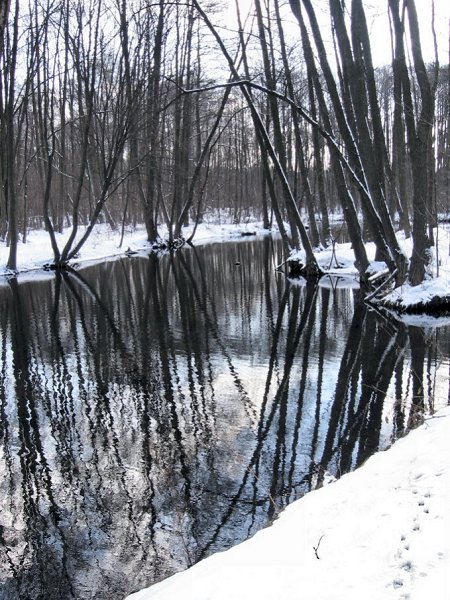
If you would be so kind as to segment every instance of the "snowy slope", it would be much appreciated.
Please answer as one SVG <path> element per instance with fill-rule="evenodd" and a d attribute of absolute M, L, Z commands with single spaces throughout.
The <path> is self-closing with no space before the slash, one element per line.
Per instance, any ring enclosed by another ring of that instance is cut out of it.
<path fill-rule="evenodd" d="M 225 552 L 211 556 L 185 572 L 177 574 L 158 584 L 129 596 L 129 600 L 297 600 L 398 600 L 446 600 L 450 598 L 450 408 L 446 408 L 386 451 L 373 456 L 358 470 L 290 505 L 271 527 L 259 532 L 251 539 Z"/>

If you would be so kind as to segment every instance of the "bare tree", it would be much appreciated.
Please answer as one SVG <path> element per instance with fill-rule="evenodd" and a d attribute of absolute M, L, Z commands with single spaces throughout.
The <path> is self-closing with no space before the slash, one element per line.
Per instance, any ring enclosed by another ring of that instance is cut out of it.
<path fill-rule="evenodd" d="M 16 129 L 14 119 L 16 96 L 16 73 L 18 54 L 19 32 L 19 2 L 16 0 L 14 7 L 12 30 L 6 37 L 6 45 L 4 41 L 4 34 L 9 12 L 9 3 L 2 7 L 0 14 L 0 63 L 3 67 L 0 85 L 0 132 L 1 138 L 0 181 L 1 190 L 0 203 L 0 217 L 4 211 L 6 223 L 6 231 L 10 250 L 7 265 L 8 269 L 15 271 L 17 266 L 17 255 L 18 233 L 16 192 L 15 161 L 17 142 Z"/>
<path fill-rule="evenodd" d="M 405 0 L 404 4 L 408 18 L 409 29 L 414 67 L 419 86 L 421 99 L 421 107 L 417 122 L 414 117 L 415 112 L 409 72 L 407 66 L 404 45 L 405 23 L 401 13 L 399 0 L 389 0 L 389 6 L 395 37 L 394 73 L 401 85 L 407 136 L 412 169 L 413 189 L 413 251 L 409 279 L 412 285 L 417 285 L 424 279 L 426 268 L 430 260 L 430 241 L 427 234 L 427 226 L 429 214 L 429 204 L 427 200 L 429 191 L 429 184 L 432 149 L 432 134 L 434 115 L 434 99 L 431 85 L 422 56 L 419 28 L 414 0 Z"/>
<path fill-rule="evenodd" d="M 261 149 L 262 152 L 267 152 L 278 175 L 287 207 L 298 229 L 301 241 L 305 251 L 306 258 L 305 273 L 312 275 L 316 275 L 321 271 L 317 263 L 308 234 L 301 218 L 290 187 L 285 170 L 280 162 L 279 157 L 268 135 L 268 133 L 246 84 L 242 84 L 240 87 L 250 109 L 255 126 L 259 133 L 261 141 L 264 145 Z M 239 74 L 236 69 L 234 63 L 223 42 L 213 25 L 205 13 L 196 0 L 193 0 L 197 10 L 215 38 L 222 52 L 228 63 L 231 72 L 236 81 L 239 81 Z"/>

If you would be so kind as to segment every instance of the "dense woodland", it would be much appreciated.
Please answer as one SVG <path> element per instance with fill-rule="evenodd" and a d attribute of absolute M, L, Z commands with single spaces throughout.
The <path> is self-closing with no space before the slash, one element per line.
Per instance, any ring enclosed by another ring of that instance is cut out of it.
<path fill-rule="evenodd" d="M 365 5 L 362 0 L 328 0 L 328 17 L 333 37 L 326 39 L 312 0 L 255 0 L 248 13 L 237 3 L 230 14 L 211 2 L 122 0 L 9 0 L 0 3 L 0 181 L 0 238 L 10 245 L 8 268 L 15 271 L 18 240 L 26 241 L 29 229 L 45 227 L 51 239 L 55 266 L 62 266 L 75 257 L 97 222 L 106 222 L 117 231 L 144 221 L 150 242 L 159 241 L 161 224 L 167 225 L 169 246 L 183 244 L 182 225 L 213 215 L 239 222 L 260 217 L 268 229 L 276 222 L 287 250 L 302 247 L 306 253 L 305 273 L 319 274 L 313 251 L 332 242 L 329 219 L 332 212 L 343 213 L 362 280 L 367 278 L 368 261 L 363 241 L 371 239 L 397 282 L 421 283 L 427 272 L 435 224 L 449 209 L 450 171 L 450 66 L 424 62 L 419 30 L 433 24 L 418 22 L 414 0 L 388 0 L 392 64 L 374 68 Z M 410 263 L 400 249 L 395 234 L 398 225 L 413 238 L 414 250 Z M 56 233 L 68 227 L 72 230 L 65 247 L 58 246 Z"/>

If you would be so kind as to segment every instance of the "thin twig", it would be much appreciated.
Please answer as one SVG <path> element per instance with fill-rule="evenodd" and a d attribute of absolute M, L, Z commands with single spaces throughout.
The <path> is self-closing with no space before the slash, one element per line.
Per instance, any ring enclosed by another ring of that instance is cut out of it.
<path fill-rule="evenodd" d="M 373 298 L 383 289 L 389 284 L 392 279 L 394 279 L 397 274 L 398 270 L 399 269 L 395 269 L 387 279 L 377 288 L 370 294 L 365 298 L 365 301 L 368 302 Z"/>
<path fill-rule="evenodd" d="M 318 550 L 322 539 L 324 537 L 324 533 L 319 539 L 317 546 L 313 546 L 313 547 L 315 554 L 316 558 L 319 560 L 320 558 L 318 554 Z"/>

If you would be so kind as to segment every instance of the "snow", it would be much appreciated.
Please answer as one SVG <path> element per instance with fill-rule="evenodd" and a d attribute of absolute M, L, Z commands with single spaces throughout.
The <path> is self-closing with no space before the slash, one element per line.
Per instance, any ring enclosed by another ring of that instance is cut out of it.
<path fill-rule="evenodd" d="M 406 284 L 387 295 L 382 301 L 403 309 L 427 303 L 435 297 L 450 297 L 450 228 L 441 227 L 435 233 L 438 248 L 433 254 L 429 277 L 423 284 L 413 287 Z M 103 260 L 125 255 L 126 251 L 137 252 L 148 252 L 153 247 L 147 240 L 144 226 L 126 229 L 123 241 L 120 248 L 120 230 L 112 231 L 108 225 L 97 225 L 81 250 L 77 259 L 72 264 Z M 18 243 L 18 271 L 22 278 L 41 277 L 50 276 L 41 269 L 52 261 L 52 253 L 49 236 L 45 231 L 29 231 L 27 243 Z M 334 249 L 317 250 L 316 255 L 320 267 L 334 279 L 339 278 L 344 284 L 353 285 L 358 282 L 358 274 L 354 264 L 354 254 L 350 243 L 335 244 Z M 267 235 L 268 231 L 264 229 L 262 222 L 249 222 L 238 225 L 230 223 L 205 222 L 200 224 L 196 231 L 194 240 L 196 245 L 207 243 L 243 239 L 247 239 L 247 235 Z M 4 242 L 0 242 L 0 278 L 15 275 L 6 269 L 9 250 Z M 375 275 L 386 267 L 385 263 L 375 262 L 375 245 L 370 243 L 366 245 L 369 260 L 371 261 L 370 270 Z M 411 256 L 412 248 L 412 241 L 399 232 L 399 241 L 407 256 Z M 62 248 L 70 233 L 70 229 L 61 234 L 57 234 L 58 246 Z M 290 259 L 304 260 L 304 251 L 296 251 L 291 254 Z M 193 227 L 186 227 L 182 233 L 186 239 L 190 236 Z M 323 278 L 322 285 L 337 285 L 327 278 Z M 83 234 L 84 228 L 80 227 L 78 238 Z M 166 232 L 161 227 L 162 237 Z"/>
<path fill-rule="evenodd" d="M 116 257 L 123 257 L 128 250 L 135 252 L 148 251 L 152 249 L 152 245 L 148 242 L 145 227 L 141 225 L 135 228 L 127 228 L 120 248 L 121 230 L 113 231 L 107 224 L 101 224 L 96 226 L 80 252 L 76 260 L 71 261 L 70 265 L 95 262 Z M 19 242 L 18 247 L 17 269 L 21 280 L 39 277 L 39 278 L 51 276 L 42 271 L 43 267 L 53 261 L 53 255 L 49 235 L 43 230 L 33 230 L 28 233 L 26 244 Z M 262 223 L 255 222 L 236 225 L 229 223 L 210 223 L 206 222 L 199 225 L 196 231 L 195 240 L 196 245 L 213 242 L 229 241 L 231 239 L 246 239 L 246 235 L 267 235 L 268 231 L 263 229 Z M 0 242 L 0 277 L 14 276 L 14 273 L 6 269 L 9 253 L 9 249 L 4 242 Z M 70 234 L 70 228 L 61 233 L 56 234 L 58 247 L 62 249 Z M 192 231 L 192 227 L 186 227 L 182 233 L 187 240 Z M 80 239 L 86 228 L 80 226 L 77 239 Z M 161 228 L 162 238 L 166 231 Z"/>
<path fill-rule="evenodd" d="M 253 538 L 225 552 L 213 555 L 187 570 L 128 597 L 129 600 L 243 600 L 297 600 L 302 597 L 311 600 L 402 600 L 444 600 L 450 597 L 450 475 L 448 460 L 450 449 L 450 406 L 426 420 L 423 425 L 395 443 L 389 450 L 375 454 L 359 469 L 291 504 L 270 527 L 257 533 Z"/>
<path fill-rule="evenodd" d="M 437 251 L 433 247 L 431 266 L 426 280 L 421 284 L 414 287 L 408 284 L 395 289 L 383 298 L 383 303 L 397 306 L 398 308 L 403 309 L 424 305 L 436 298 L 450 298 L 450 229 L 441 227 L 435 232 Z M 402 236 L 403 249 L 411 257 L 412 249 L 411 239 L 406 240 Z"/>
<path fill-rule="evenodd" d="M 328 274 L 350 279 L 358 277 L 358 272 L 354 265 L 355 258 L 350 243 L 342 244 L 335 243 L 334 249 L 325 249 L 315 252 L 316 259 L 320 268 Z M 293 250 L 290 255 L 289 260 L 298 260 L 304 264 L 305 258 L 305 252 L 302 250 Z"/>
<path fill-rule="evenodd" d="M 426 280 L 422 284 L 415 286 L 406 285 L 396 289 L 384 297 L 384 301 L 388 301 L 403 308 L 414 306 L 432 301 L 435 297 L 444 297 L 450 294 L 449 283 L 449 276 L 447 272 L 446 276 L 441 276 Z"/>
<path fill-rule="evenodd" d="M 418 286 L 413 286 L 405 284 L 382 297 L 381 304 L 395 306 L 402 310 L 425 305 L 436 298 L 450 298 L 450 228 L 439 227 L 435 232 L 437 250 L 433 248 L 431 262 L 426 280 Z M 358 279 L 358 272 L 354 265 L 354 254 L 350 243 L 336 244 L 334 250 L 327 249 L 316 253 L 316 258 L 321 269 L 331 276 L 346 280 L 350 283 Z M 368 243 L 366 248 L 370 264 L 370 272 L 375 275 L 386 268 L 386 263 L 375 261 L 375 244 Z M 403 233 L 399 233 L 398 238 L 403 251 L 409 258 L 412 253 L 412 242 L 411 238 L 406 239 Z M 303 250 L 291 252 L 290 260 L 297 260 L 301 262 L 305 260 L 305 254 Z M 440 321 L 439 326 L 444 323 Z"/>

